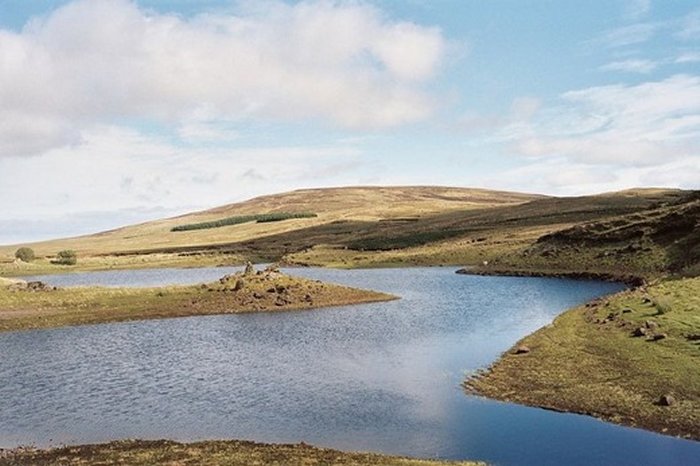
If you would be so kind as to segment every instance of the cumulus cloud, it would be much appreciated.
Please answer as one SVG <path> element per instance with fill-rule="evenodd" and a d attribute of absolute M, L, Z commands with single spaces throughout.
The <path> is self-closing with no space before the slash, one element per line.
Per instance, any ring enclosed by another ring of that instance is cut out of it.
<path fill-rule="evenodd" d="M 56 147 L 80 143 L 90 126 L 132 120 L 153 120 L 178 128 L 185 138 L 221 137 L 221 129 L 197 123 L 197 116 L 234 122 L 246 119 L 317 119 L 348 128 L 374 128 L 398 125 L 423 119 L 432 112 L 434 99 L 426 93 L 424 84 L 438 72 L 447 46 L 439 29 L 386 19 L 376 8 L 364 4 L 327 1 L 307 1 L 292 5 L 276 2 L 262 2 L 233 14 L 203 14 L 189 19 L 147 11 L 126 0 L 76 0 L 50 13 L 47 17 L 34 19 L 18 33 L 0 29 L 0 155 L 24 155 L 41 153 Z"/>

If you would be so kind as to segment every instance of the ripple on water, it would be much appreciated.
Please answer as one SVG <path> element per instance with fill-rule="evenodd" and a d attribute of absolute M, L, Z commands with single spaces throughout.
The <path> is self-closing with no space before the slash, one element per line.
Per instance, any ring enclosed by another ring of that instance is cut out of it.
<path fill-rule="evenodd" d="M 446 458 L 478 458 L 502 464 L 690 464 L 700 456 L 700 444 L 607 424 L 583 416 L 567 415 L 468 397 L 459 388 L 466 372 L 485 366 L 522 336 L 547 323 L 563 309 L 620 288 L 616 284 L 553 279 L 461 276 L 446 268 L 344 271 L 315 269 L 294 269 L 298 275 L 398 294 L 399 301 L 304 312 L 195 317 L 0 334 L 0 447 L 30 442 L 43 445 L 49 442 L 85 443 L 127 437 L 191 439 L 206 438 L 244 438 L 262 441 L 305 442 L 340 448 Z M 153 285 L 210 281 L 231 270 L 217 268 L 111 272 L 40 277 L 51 284 Z"/>

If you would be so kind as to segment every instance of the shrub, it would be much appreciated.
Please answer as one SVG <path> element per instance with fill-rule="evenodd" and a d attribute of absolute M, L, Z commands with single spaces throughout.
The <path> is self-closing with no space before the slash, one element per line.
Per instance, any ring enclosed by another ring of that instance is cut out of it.
<path fill-rule="evenodd" d="M 35 255 L 34 251 L 30 248 L 26 247 L 20 247 L 15 253 L 15 257 L 18 259 L 22 260 L 24 262 L 30 262 L 34 260 L 35 259 Z"/>
<path fill-rule="evenodd" d="M 62 265 L 75 265 L 77 262 L 77 256 L 75 251 L 69 250 L 63 250 L 58 253 L 56 259 L 54 263 Z"/>

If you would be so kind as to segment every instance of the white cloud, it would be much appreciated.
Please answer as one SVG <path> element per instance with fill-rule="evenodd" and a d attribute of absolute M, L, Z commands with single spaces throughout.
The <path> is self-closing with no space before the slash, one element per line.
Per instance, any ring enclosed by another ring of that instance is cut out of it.
<path fill-rule="evenodd" d="M 0 31 L 0 156 L 33 154 L 82 141 L 82 134 L 96 124 L 109 124 L 130 119 L 153 120 L 180 128 L 185 138 L 218 137 L 214 128 L 197 126 L 197 116 L 203 112 L 207 118 L 235 122 L 244 119 L 317 119 L 352 128 L 372 128 L 398 125 L 426 118 L 433 109 L 434 100 L 422 87 L 439 69 L 447 46 L 439 29 L 385 19 L 378 10 L 366 4 L 308 0 L 291 6 L 280 2 L 257 3 L 235 15 L 205 14 L 190 19 L 144 11 L 126 0 L 77 0 L 27 24 L 21 32 Z"/>
<path fill-rule="evenodd" d="M 647 15 L 651 9 L 651 0 L 625 0 L 624 7 L 624 17 L 629 20 L 638 20 Z"/>
<path fill-rule="evenodd" d="M 653 165 L 672 160 L 679 160 L 700 157 L 700 76 L 677 75 L 664 80 L 633 85 L 617 85 L 603 86 L 568 92 L 562 95 L 562 106 L 549 108 L 540 113 L 544 116 L 531 123 L 524 135 L 521 127 L 517 132 L 507 127 L 502 133 L 504 137 L 511 140 L 515 151 L 530 157 L 563 157 L 586 163 L 613 163 L 619 166 L 634 166 Z"/>
<path fill-rule="evenodd" d="M 647 23 L 639 23 L 625 26 L 609 31 L 599 38 L 593 41 L 594 45 L 602 44 L 612 48 L 634 45 L 646 42 L 652 38 L 659 28 L 659 24 Z"/>
<path fill-rule="evenodd" d="M 635 167 L 619 167 L 613 163 L 594 165 L 583 163 L 573 163 L 564 157 L 537 161 L 523 166 L 503 171 L 496 176 L 482 178 L 482 182 L 491 187 L 504 189 L 565 195 L 580 195 L 621 190 L 643 186 L 672 187 L 691 189 L 697 189 L 700 176 L 700 164 L 693 160 L 662 162 L 655 166 Z"/>
<path fill-rule="evenodd" d="M 55 149 L 41 156 L 25 158 L 13 157 L 0 158 L 0 210 L 4 219 L 30 220 L 35 218 L 77 214 L 81 212 L 100 212 L 106 209 L 117 211 L 157 206 L 168 211 L 182 210 L 184 206 L 206 208 L 258 195 L 295 189 L 301 184 L 317 186 L 354 183 L 363 162 L 362 155 L 356 148 L 346 145 L 235 148 L 186 146 L 174 145 L 165 138 L 159 139 L 115 126 L 99 126 L 85 133 L 83 144 Z"/>
<path fill-rule="evenodd" d="M 683 40 L 691 40 L 700 38 L 700 10 L 695 10 L 684 17 L 681 21 L 679 30 L 676 33 L 676 37 Z"/>
<path fill-rule="evenodd" d="M 680 64 L 689 63 L 695 63 L 700 62 L 700 52 L 683 52 L 678 55 L 674 61 L 674 63 Z"/>
<path fill-rule="evenodd" d="M 630 59 L 626 60 L 612 62 L 600 67 L 601 70 L 611 71 L 615 71 L 646 74 L 654 70 L 658 65 L 658 63 L 654 61 L 643 59 Z"/>

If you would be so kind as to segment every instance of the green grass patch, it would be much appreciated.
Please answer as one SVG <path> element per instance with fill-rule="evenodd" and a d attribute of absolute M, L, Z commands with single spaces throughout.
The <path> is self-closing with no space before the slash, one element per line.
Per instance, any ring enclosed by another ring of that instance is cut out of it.
<path fill-rule="evenodd" d="M 700 278 L 666 280 L 649 287 L 626 291 L 566 312 L 549 325 L 520 341 L 515 347 L 526 346 L 530 351 L 521 355 L 512 350 L 504 355 L 486 372 L 467 381 L 468 389 L 493 398 L 553 409 L 593 415 L 613 422 L 700 440 Z M 663 396 L 671 396 L 674 401 L 669 407 L 660 402 Z"/>
<path fill-rule="evenodd" d="M 317 214 L 309 212 L 277 212 L 279 213 L 258 214 L 250 215 L 232 216 L 217 220 L 197 223 L 186 224 L 175 226 L 170 230 L 174 232 L 216 228 L 252 222 L 263 223 L 282 221 L 290 219 L 311 218 L 317 217 Z"/>

